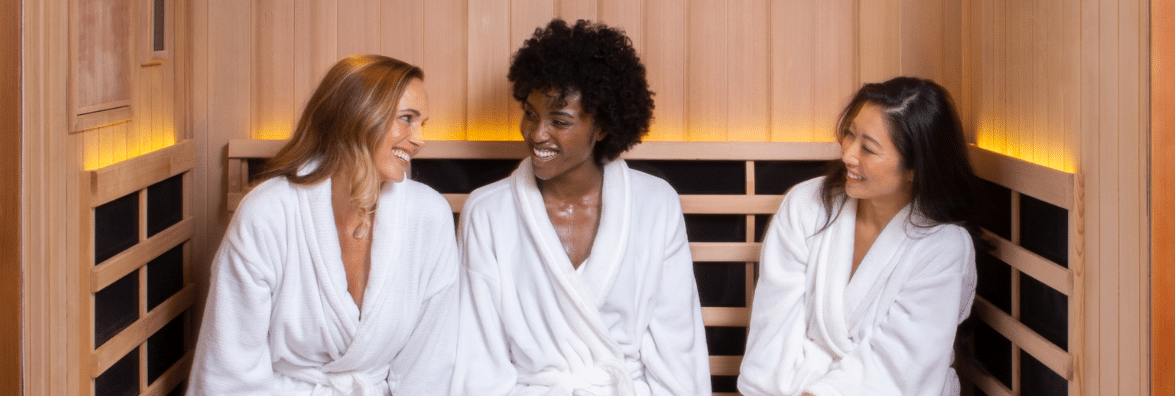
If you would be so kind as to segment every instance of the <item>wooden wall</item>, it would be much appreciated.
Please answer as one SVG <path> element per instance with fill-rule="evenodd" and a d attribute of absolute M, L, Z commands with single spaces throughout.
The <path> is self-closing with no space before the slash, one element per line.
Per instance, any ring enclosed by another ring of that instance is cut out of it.
<path fill-rule="evenodd" d="M 1170 285 L 1175 285 L 1175 110 L 1175 61 L 1175 23 L 1169 16 L 1175 14 L 1175 0 L 1151 0 L 1151 7 L 1151 109 L 1151 195 L 1151 251 L 1153 259 L 1151 284 L 1153 292 L 1151 311 L 1153 344 L 1150 349 L 1153 375 L 1152 384 L 1154 394 L 1161 395 L 1175 394 L 1175 292 Z"/>
<path fill-rule="evenodd" d="M 176 87 L 186 86 L 186 60 L 182 49 L 173 52 L 173 59 L 154 66 L 135 66 L 132 74 L 134 119 L 129 122 L 73 133 L 69 131 L 68 85 L 70 54 L 69 0 L 24 0 L 22 20 L 22 96 L 23 140 L 20 174 L 24 182 L 24 196 L 20 206 L 23 214 L 21 254 L 24 308 L 24 394 L 79 394 L 89 386 L 80 380 L 78 333 L 89 326 L 80 319 L 81 302 L 76 291 L 89 288 L 79 284 L 77 275 L 82 252 L 79 243 L 81 211 L 79 176 L 83 170 L 98 168 L 170 145 L 186 132 L 186 107 L 185 95 L 176 94 Z M 168 16 L 170 22 L 184 27 L 186 16 L 178 12 Z M 178 6 L 187 0 L 175 0 Z"/>
<path fill-rule="evenodd" d="M 1083 243 L 1072 247 L 1071 252 L 1086 256 L 1084 361 L 1078 362 L 1085 395 L 1150 393 L 1149 349 L 1150 345 L 1150 265 L 1147 202 L 1147 134 L 1149 130 L 1149 2 L 1144 0 L 989 0 L 962 1 L 960 24 L 962 33 L 959 101 L 978 146 L 1050 167 L 1081 174 L 1084 179 L 1084 206 Z"/>
<path fill-rule="evenodd" d="M 21 229 L 21 181 L 20 172 L 0 172 L 0 394 L 19 395 L 21 388 L 21 269 L 20 263 Z M 19 0 L 0 0 L 0 107 L 6 110 L 0 112 L 0 169 L 13 170 L 21 167 L 21 113 L 17 110 L 21 107 L 20 54 L 20 28 L 21 4 Z"/>

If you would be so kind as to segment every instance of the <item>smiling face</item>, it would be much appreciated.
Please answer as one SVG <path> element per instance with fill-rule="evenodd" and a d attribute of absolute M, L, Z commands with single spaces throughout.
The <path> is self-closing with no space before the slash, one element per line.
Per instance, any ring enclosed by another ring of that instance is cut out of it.
<path fill-rule="evenodd" d="M 544 92 L 536 90 L 530 93 L 522 104 L 524 114 L 520 127 L 521 132 L 531 151 L 531 158 L 535 175 L 539 180 L 548 181 L 580 172 L 598 172 L 600 168 L 593 159 L 593 150 L 596 142 L 604 138 L 606 134 L 596 127 L 591 116 L 583 111 L 579 93 L 572 91 L 560 102 L 558 90 L 549 90 Z"/>
<path fill-rule="evenodd" d="M 903 168 L 901 155 L 893 143 L 889 126 L 879 106 L 865 102 L 840 141 L 842 152 L 842 160 L 845 164 L 847 173 L 845 192 L 850 197 L 862 200 L 870 200 L 903 206 L 911 200 L 911 194 L 913 171 Z"/>
<path fill-rule="evenodd" d="M 412 79 L 405 88 L 404 92 L 399 101 L 394 115 L 394 119 L 389 122 L 388 128 L 374 155 L 374 160 L 382 181 L 398 182 L 403 180 L 411 160 L 426 144 L 419 136 L 422 127 L 429 117 L 429 103 L 427 94 L 424 89 L 423 81 L 419 79 Z"/>

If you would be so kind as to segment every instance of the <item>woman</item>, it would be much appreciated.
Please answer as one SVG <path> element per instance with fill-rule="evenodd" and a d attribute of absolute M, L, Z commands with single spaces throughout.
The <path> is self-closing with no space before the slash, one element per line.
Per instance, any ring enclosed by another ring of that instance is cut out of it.
<path fill-rule="evenodd" d="M 264 180 L 241 203 L 213 261 L 211 285 L 193 365 L 189 395 L 431 395 L 447 393 L 455 352 L 458 264 L 451 209 L 437 192 L 405 177 L 411 159 L 426 144 L 417 137 L 430 109 L 419 68 L 384 56 L 363 55 L 344 58 L 329 71 L 309 101 L 291 140 L 272 159 Z"/>
<path fill-rule="evenodd" d="M 959 393 L 958 379 L 952 367 L 955 329 L 969 314 L 975 291 L 975 243 L 981 243 L 970 210 L 975 179 L 969 165 L 962 127 L 947 91 L 929 80 L 901 77 L 877 84 L 867 84 L 858 91 L 841 116 L 837 135 L 843 154 L 825 176 L 803 182 L 788 192 L 767 233 L 761 256 L 761 274 L 755 294 L 747 347 L 739 379 L 739 390 L 746 395 L 954 395 Z"/>
<path fill-rule="evenodd" d="M 468 395 L 710 395 L 708 361 L 699 301 L 678 196 L 665 181 L 629 168 L 617 156 L 640 141 L 649 128 L 653 104 L 643 68 L 629 40 L 621 31 L 580 20 L 573 26 L 556 19 L 529 38 L 514 56 L 508 76 L 523 112 L 520 128 L 531 154 L 510 177 L 473 191 L 464 206 L 458 238 L 463 260 L 460 353 L 453 392 Z"/>

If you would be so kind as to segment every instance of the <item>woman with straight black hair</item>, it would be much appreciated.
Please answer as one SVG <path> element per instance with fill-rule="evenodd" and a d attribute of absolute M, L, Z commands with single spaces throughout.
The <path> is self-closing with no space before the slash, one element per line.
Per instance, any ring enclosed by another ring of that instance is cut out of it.
<path fill-rule="evenodd" d="M 754 300 L 746 353 L 741 368 L 738 390 L 747 395 L 958 395 L 959 379 L 951 366 L 956 328 L 970 313 L 976 285 L 975 250 L 982 242 L 972 214 L 976 180 L 969 163 L 961 123 L 947 90 L 929 80 L 900 76 L 882 83 L 866 84 L 855 95 L 840 117 L 836 136 L 842 150 L 842 159 L 833 163 L 826 175 L 801 183 L 787 193 L 763 243 L 760 277 Z"/>

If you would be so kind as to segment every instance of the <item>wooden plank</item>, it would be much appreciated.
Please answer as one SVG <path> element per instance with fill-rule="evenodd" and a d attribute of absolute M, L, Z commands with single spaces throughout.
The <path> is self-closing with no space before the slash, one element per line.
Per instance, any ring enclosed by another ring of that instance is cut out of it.
<path fill-rule="evenodd" d="M 964 359 L 960 359 L 955 367 L 958 369 L 958 375 L 963 379 L 973 384 L 978 387 L 988 396 L 1015 396 L 1015 394 L 996 378 L 992 375 L 975 367 L 969 360 Z"/>
<path fill-rule="evenodd" d="M 176 387 L 188 379 L 188 374 L 190 370 L 194 355 L 194 350 L 190 350 L 179 361 L 166 371 L 152 384 L 142 393 L 142 396 L 162 396 L 166 395 Z"/>
<path fill-rule="evenodd" d="M 1118 116 L 1116 133 L 1110 134 L 1118 139 L 1117 166 L 1118 164 L 1117 218 L 1119 223 L 1117 264 L 1119 277 L 1117 309 L 1119 332 L 1116 348 L 1119 352 L 1119 383 L 1116 393 L 1122 395 L 1145 394 L 1149 389 L 1149 362 L 1147 349 L 1150 343 L 1148 317 L 1150 299 L 1146 292 L 1149 270 L 1143 271 L 1150 263 L 1149 257 L 1145 257 L 1149 244 L 1145 238 L 1149 231 L 1146 219 L 1147 164 L 1143 161 L 1146 157 L 1147 139 L 1146 132 L 1149 128 L 1144 119 L 1150 110 L 1143 96 L 1149 70 L 1145 61 L 1149 37 L 1143 34 L 1150 22 L 1143 20 L 1145 0 L 1122 0 L 1117 2 L 1118 54 Z"/>
<path fill-rule="evenodd" d="M 515 106 L 508 82 L 504 77 L 508 74 L 509 57 L 516 49 L 516 43 L 512 42 L 509 29 L 503 28 L 510 26 L 509 0 L 483 0 L 468 2 L 469 27 L 467 36 L 468 62 L 468 78 L 466 118 L 467 126 L 467 136 L 469 140 L 507 140 L 511 137 L 517 135 L 517 128 L 509 123 L 508 113 L 511 106 Z"/>
<path fill-rule="evenodd" d="M 770 92 L 769 55 L 770 51 L 768 26 L 769 4 L 766 0 L 743 0 L 729 2 L 729 38 L 727 44 L 727 69 L 733 71 L 727 77 L 727 141 L 761 142 L 770 140 Z"/>
<path fill-rule="evenodd" d="M 617 0 L 598 0 L 598 19 L 608 25 L 622 29 L 631 41 L 638 54 L 643 54 L 645 49 L 644 22 L 646 16 L 644 12 L 645 1 Z M 663 16 L 656 15 L 657 19 Z"/>
<path fill-rule="evenodd" d="M 861 83 L 881 82 L 901 74 L 901 24 L 894 21 L 901 21 L 901 0 L 860 1 L 858 26 L 859 31 L 857 56 L 860 67 L 859 74 Z"/>
<path fill-rule="evenodd" d="M 970 159 L 977 176 L 1051 204 L 1068 210 L 1072 210 L 1074 178 L 1072 174 L 1004 155 L 974 146 L 969 146 L 969 153 Z"/>
<path fill-rule="evenodd" d="M 743 356 L 709 356 L 711 376 L 738 376 Z"/>
<path fill-rule="evenodd" d="M 680 195 L 683 213 L 690 214 L 772 214 L 776 213 L 783 198 L 783 195 Z"/>
<path fill-rule="evenodd" d="M 745 327 L 749 326 L 750 320 L 750 308 L 711 307 L 701 307 L 705 326 L 734 327 Z"/>
<path fill-rule="evenodd" d="M 689 76 L 705 76 L 705 78 L 691 78 L 687 80 L 686 95 L 686 110 L 685 141 L 728 141 L 728 93 L 730 89 L 728 81 L 731 71 L 726 61 L 730 54 L 727 50 L 730 25 L 727 0 L 688 0 L 687 25 L 686 39 L 688 54 L 685 60 Z"/>
<path fill-rule="evenodd" d="M 645 0 L 648 17 L 644 20 L 645 28 L 643 59 L 647 69 L 647 76 L 650 88 L 655 94 L 655 114 L 651 130 L 645 141 L 681 141 L 685 138 L 687 81 L 687 62 L 682 61 L 687 58 L 686 35 L 686 2 L 678 0 Z"/>
<path fill-rule="evenodd" d="M 1150 190 L 1151 227 L 1150 242 L 1152 303 L 1151 308 L 1151 390 L 1153 395 L 1175 395 L 1175 356 L 1170 352 L 1175 350 L 1175 288 L 1170 287 L 1175 284 L 1175 183 L 1170 182 L 1175 179 L 1175 112 L 1168 109 L 1175 109 L 1175 84 L 1161 82 L 1175 81 L 1175 34 L 1175 20 L 1166 16 L 1175 15 L 1175 0 L 1155 0 L 1150 2 L 1151 44 L 1151 108 L 1165 111 L 1150 111 L 1151 136 L 1150 159 Z"/>
<path fill-rule="evenodd" d="M 191 140 L 185 140 L 173 146 L 102 168 L 86 172 L 89 176 L 89 192 L 92 197 L 89 203 L 95 207 L 170 177 L 192 169 L 195 162 L 195 143 Z"/>
<path fill-rule="evenodd" d="M 139 319 L 97 349 L 90 353 L 89 376 L 95 378 L 104 372 L 112 365 L 132 350 L 145 342 L 149 337 L 157 332 L 165 325 L 195 303 L 195 286 L 191 283 L 180 291 L 158 306 L 145 316 Z"/>
<path fill-rule="evenodd" d="M 840 149 L 836 143 L 826 142 L 706 142 L 662 142 L 655 144 L 640 144 L 621 156 L 627 159 L 663 159 L 686 160 L 749 160 L 756 161 L 779 160 L 832 160 L 840 157 Z"/>
<path fill-rule="evenodd" d="M 699 262 L 740 262 L 754 262 L 759 260 L 759 255 L 761 247 L 761 243 L 737 243 L 715 242 L 691 242 L 690 247 L 694 261 Z"/>
<path fill-rule="evenodd" d="M 194 218 L 189 217 L 184 220 L 111 258 L 98 265 L 91 267 L 90 272 L 89 292 L 95 293 L 101 290 L 130 273 L 144 266 L 151 260 L 180 244 L 191 239 L 194 233 Z"/>
<path fill-rule="evenodd" d="M 602 18 L 598 15 L 600 6 L 598 0 L 556 0 L 556 16 L 565 20 L 573 24 L 576 20 L 583 19 L 595 21 L 596 20 L 612 25 L 612 21 Z M 628 2 L 631 3 L 637 3 L 639 6 L 639 2 Z"/>
<path fill-rule="evenodd" d="M 287 138 L 292 135 L 297 114 L 295 99 L 295 70 L 298 60 L 294 42 L 296 34 L 294 4 L 282 2 L 262 1 L 254 3 L 254 28 L 255 40 L 252 84 L 253 104 L 251 136 L 258 138 Z"/>
<path fill-rule="evenodd" d="M 854 55 L 865 45 L 858 45 L 861 39 L 857 34 L 858 15 L 857 10 L 858 5 L 866 3 L 852 0 L 833 0 L 817 2 L 815 25 L 819 41 L 815 48 L 815 57 L 816 61 L 814 83 L 815 127 L 812 131 L 810 141 L 828 142 L 834 140 L 835 125 L 842 109 L 863 81 L 859 76 L 859 67 L 865 64 Z M 882 22 L 888 24 L 894 24 L 895 19 Z"/>
<path fill-rule="evenodd" d="M 1029 275 L 1053 289 L 1067 296 L 1073 296 L 1073 274 L 1071 270 L 1048 260 L 990 232 L 985 230 L 984 234 L 989 240 L 994 242 L 995 248 L 992 253 L 995 257 L 1008 264 L 1015 269 Z"/>
<path fill-rule="evenodd" d="M 431 141 L 439 139 L 462 140 L 467 139 L 466 128 L 468 75 L 467 68 L 468 42 L 460 38 L 468 37 L 467 31 L 469 26 L 467 11 L 467 2 L 463 0 L 429 0 L 424 2 L 424 43 L 444 43 L 444 45 L 423 45 L 424 58 L 420 64 L 425 71 L 425 77 L 432 115 L 430 120 L 423 131 L 424 139 Z"/>
<path fill-rule="evenodd" d="M 453 17 L 461 14 L 450 15 L 443 18 L 427 19 L 426 9 L 433 0 L 377 0 L 374 4 L 369 2 L 365 7 L 376 10 L 369 13 L 365 22 L 368 30 L 375 29 L 381 42 L 368 42 L 371 52 L 383 54 L 416 65 L 423 66 L 427 59 L 426 26 L 435 23 L 453 27 L 463 27 L 465 20 Z M 463 48 L 463 44 L 458 46 L 453 35 L 443 38 L 438 38 L 443 45 L 432 45 L 436 47 Z M 461 12 L 451 8 L 452 2 L 437 2 L 448 11 Z M 433 70 L 426 69 L 426 79 Z M 372 20 L 370 15 L 375 15 L 378 19 Z M 453 32 L 462 32 L 459 28 Z M 432 109 L 437 110 L 435 104 Z"/>
<path fill-rule="evenodd" d="M 816 123 L 815 97 L 816 93 L 815 76 L 819 61 L 815 56 L 817 31 L 824 31 L 816 23 L 816 8 L 825 3 L 814 0 L 795 0 L 785 4 L 773 3 L 769 5 L 771 18 L 769 44 L 771 71 L 770 77 L 771 95 L 771 133 L 770 140 L 776 142 L 786 141 L 799 142 L 813 141 L 817 132 Z"/>
<path fill-rule="evenodd" d="M 1096 129 L 1093 133 L 1095 144 L 1090 155 L 1097 159 L 1096 169 L 1099 175 L 1095 185 L 1090 185 L 1099 196 L 1101 204 L 1096 214 L 1100 218 L 1094 243 L 1099 246 L 1099 256 L 1095 260 L 1099 263 L 1094 280 L 1100 283 L 1096 300 L 1100 307 L 1098 348 L 1103 351 L 1099 358 L 1099 391 L 1093 394 L 1106 395 L 1119 394 L 1122 374 L 1118 369 L 1122 364 L 1122 353 L 1119 342 L 1121 338 L 1120 283 L 1122 265 L 1120 251 L 1121 217 L 1125 215 L 1118 206 L 1120 187 L 1122 151 L 1117 134 L 1128 131 L 1119 131 L 1121 110 L 1119 103 L 1122 99 L 1118 77 L 1122 68 L 1119 52 L 1123 43 L 1119 39 L 1119 1 L 1102 1 L 1097 5 L 1099 22 L 1091 26 L 1098 31 L 1098 59 L 1096 63 L 1088 66 L 1098 69 L 1098 100 Z"/>
<path fill-rule="evenodd" d="M 1100 84 L 1098 65 L 1100 61 L 1099 19 L 1098 0 L 1081 0 L 1077 11 L 1070 11 L 1078 16 L 1074 22 L 1080 38 L 1075 45 L 1078 49 L 1079 57 L 1074 66 L 1080 69 L 1078 73 L 1079 89 L 1073 93 L 1078 97 L 1078 123 L 1074 125 L 1079 131 L 1074 146 L 1078 148 L 1077 169 L 1084 176 L 1086 211 L 1084 226 L 1087 233 L 1083 243 L 1086 249 L 1086 288 L 1085 321 L 1081 324 L 1085 331 L 1085 339 L 1081 349 L 1086 353 L 1082 371 L 1088 374 L 1081 389 L 1083 395 L 1101 395 L 1101 377 L 1109 373 L 1102 373 L 1103 357 L 1099 344 L 1103 338 L 1100 327 L 1102 307 L 1099 301 L 1102 293 L 1099 279 L 1101 263 L 1100 235 L 1101 220 L 1100 169 L 1098 155 Z"/>
<path fill-rule="evenodd" d="M 1068 350 L 1074 360 L 1074 375 L 1069 384 L 1069 395 L 1079 395 L 1083 393 L 1083 388 L 1086 381 L 1086 357 L 1089 352 L 1085 346 L 1087 330 L 1086 326 L 1087 304 L 1085 254 L 1085 242 L 1086 238 L 1085 227 L 1084 177 L 1079 173 L 1076 177 L 1074 210 L 1070 212 L 1069 221 L 1069 254 L 1070 260 L 1069 267 L 1073 274 L 1073 294 L 1069 300 L 1068 314 L 1069 320 L 1068 326 L 1069 342 Z"/>
<path fill-rule="evenodd" d="M 975 314 L 985 323 L 1031 355 L 1051 370 L 1067 380 L 1071 379 L 1073 375 L 1073 358 L 1063 350 L 999 309 L 981 297 L 976 297 L 975 304 Z"/>

